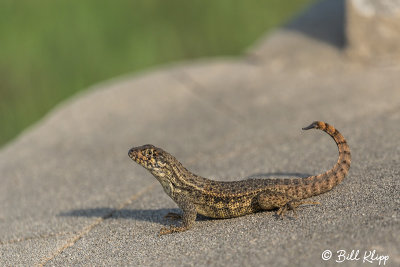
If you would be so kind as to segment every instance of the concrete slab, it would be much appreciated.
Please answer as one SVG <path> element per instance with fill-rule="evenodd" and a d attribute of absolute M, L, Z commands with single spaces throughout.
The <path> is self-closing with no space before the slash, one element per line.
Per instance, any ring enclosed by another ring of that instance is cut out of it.
<path fill-rule="evenodd" d="M 96 86 L 61 105 L 40 122 L 0 151 L 0 265 L 234 265 L 302 266 L 337 265 L 334 259 L 323 261 L 320 256 L 324 250 L 358 250 L 362 253 L 376 250 L 379 255 L 389 255 L 388 264 L 400 264 L 400 255 L 398 249 L 400 226 L 399 222 L 400 130 L 400 65 L 371 64 L 366 66 L 351 62 L 339 48 L 285 29 L 277 32 L 240 59 L 218 59 L 178 64 L 130 77 L 121 78 Z M 350 175 L 332 191 L 314 198 L 323 205 L 300 207 L 298 219 L 278 220 L 273 212 L 265 212 L 228 220 L 214 220 L 199 218 L 194 228 L 187 232 L 158 237 L 158 230 L 169 222 L 162 218 L 167 212 L 179 210 L 151 175 L 127 157 L 129 147 L 150 143 L 164 148 L 173 154 L 189 169 L 198 174 L 218 180 L 234 180 L 246 177 L 300 177 L 321 172 L 331 167 L 337 159 L 336 146 L 329 137 L 318 131 L 301 132 L 300 128 L 317 119 L 328 121 L 337 127 L 349 141 L 353 157 Z M 359 261 L 345 263 L 359 265 Z"/>
<path fill-rule="evenodd" d="M 300 210 L 298 219 L 278 220 L 272 211 L 226 220 L 214 220 L 201 217 L 194 228 L 190 231 L 173 235 L 158 237 L 157 233 L 161 227 L 170 223 L 162 217 L 167 213 L 179 211 L 174 203 L 166 196 L 161 187 L 157 183 L 154 189 L 123 209 L 115 212 L 112 217 L 101 224 L 60 255 L 49 262 L 50 265 L 82 265 L 89 262 L 95 265 L 210 265 L 290 265 L 295 264 L 303 266 L 322 264 L 321 254 L 326 248 L 335 251 L 342 249 L 350 249 L 376 250 L 380 253 L 386 253 L 391 256 L 391 263 L 396 262 L 398 254 L 395 246 L 400 240 L 397 234 L 399 230 L 398 199 L 394 199 L 400 188 L 397 179 L 400 173 L 392 164 L 400 162 L 399 148 L 389 145 L 397 142 L 398 126 L 395 126 L 398 119 L 394 118 L 382 121 L 382 114 L 366 122 L 362 121 L 353 125 L 358 130 L 350 130 L 348 134 L 353 136 L 351 143 L 355 160 L 349 178 L 335 190 L 314 198 L 323 204 L 319 206 L 304 206 Z M 324 145 L 327 138 L 312 146 L 315 152 L 303 157 L 297 156 L 296 162 L 297 170 L 313 172 L 321 162 L 320 158 L 330 147 Z M 72 210 L 64 216 L 90 216 L 90 211 Z M 386 135 L 387 145 L 377 144 L 375 136 Z M 230 168 L 236 170 L 242 166 L 232 161 Z M 253 159 L 244 157 L 243 169 Z M 302 146 L 293 141 L 288 141 L 289 145 L 297 148 Z M 283 145 L 274 143 L 270 145 L 276 150 Z M 284 152 L 277 152 L 279 157 L 283 157 Z M 265 162 L 266 168 L 274 166 Z M 291 162 L 282 162 L 283 167 Z M 392 128 L 386 125 L 391 121 Z M 328 262 L 331 266 L 338 263 Z M 294 158 L 291 152 L 288 157 Z"/>

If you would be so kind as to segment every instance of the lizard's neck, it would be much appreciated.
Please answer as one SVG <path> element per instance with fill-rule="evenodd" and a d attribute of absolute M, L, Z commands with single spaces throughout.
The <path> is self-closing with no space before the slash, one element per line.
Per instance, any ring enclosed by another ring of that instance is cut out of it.
<path fill-rule="evenodd" d="M 187 191 L 191 191 L 205 192 L 205 188 L 209 186 L 211 182 L 209 179 L 199 176 L 191 172 L 184 167 L 180 162 L 176 160 L 170 165 L 172 169 L 172 178 L 173 184 L 176 190 Z M 216 186 L 217 182 L 213 182 Z"/>
<path fill-rule="evenodd" d="M 203 179 L 192 173 L 183 166 L 178 160 L 168 153 L 164 152 L 165 153 L 164 158 L 165 158 L 164 165 L 161 169 L 153 170 L 151 172 L 157 179 L 163 187 L 165 192 L 172 197 L 176 191 L 183 190 L 190 188 L 196 187 L 198 182 L 197 179 Z"/>
<path fill-rule="evenodd" d="M 187 185 L 193 178 L 197 176 L 185 168 L 180 162 L 175 159 L 168 164 L 169 168 L 171 171 L 171 175 L 170 179 L 173 184 L 180 187 Z"/>

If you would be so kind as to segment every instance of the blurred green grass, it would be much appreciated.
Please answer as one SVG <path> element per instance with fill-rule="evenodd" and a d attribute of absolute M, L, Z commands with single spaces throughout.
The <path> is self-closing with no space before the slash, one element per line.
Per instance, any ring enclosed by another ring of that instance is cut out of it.
<path fill-rule="evenodd" d="M 0 0 L 0 146 L 19 134 L 23 129 L 39 119 L 56 104 L 74 93 L 102 80 L 167 62 L 193 58 L 221 55 L 238 55 L 264 33 L 286 21 L 312 0 L 190 0 L 114 0 L 84 0 L 77 2 L 66 0 L 43 0 L 39 1 L 23 0 Z"/>

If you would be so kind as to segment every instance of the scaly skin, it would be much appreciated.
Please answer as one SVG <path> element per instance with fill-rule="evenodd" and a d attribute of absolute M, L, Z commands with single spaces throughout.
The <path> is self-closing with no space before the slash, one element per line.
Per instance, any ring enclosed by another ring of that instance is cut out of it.
<path fill-rule="evenodd" d="M 320 204 L 316 202 L 302 200 L 329 191 L 343 180 L 350 168 L 351 158 L 350 150 L 344 137 L 332 126 L 323 122 L 317 121 L 302 130 L 319 129 L 329 134 L 335 141 L 338 147 L 339 155 L 337 163 L 329 170 L 321 174 L 304 178 L 280 179 L 252 179 L 237 181 L 216 181 L 201 177 L 188 171 L 177 159 L 165 151 L 152 145 L 147 145 L 131 148 L 128 154 L 130 158 L 151 172 L 163 187 L 165 192 L 172 198 L 183 211 L 182 224 L 178 227 L 174 226 L 160 229 L 160 235 L 189 230 L 192 227 L 198 214 L 214 218 L 232 218 L 264 210 L 278 209 L 278 215 L 283 216 L 287 210 L 295 210 L 299 205 L 308 204 Z M 166 217 L 177 218 L 181 215 L 170 213 Z"/>

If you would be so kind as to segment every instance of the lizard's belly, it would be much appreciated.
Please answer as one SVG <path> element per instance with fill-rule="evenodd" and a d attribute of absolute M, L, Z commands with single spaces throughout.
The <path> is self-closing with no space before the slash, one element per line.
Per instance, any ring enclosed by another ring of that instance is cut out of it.
<path fill-rule="evenodd" d="M 221 205 L 216 204 L 212 205 L 200 204 L 196 204 L 196 209 L 198 213 L 204 216 L 210 217 L 213 218 L 230 218 L 237 217 L 253 213 L 258 211 L 257 207 L 255 207 L 249 203 L 243 204 L 239 204 L 237 203 L 233 205 L 225 205 L 221 204 Z"/>

